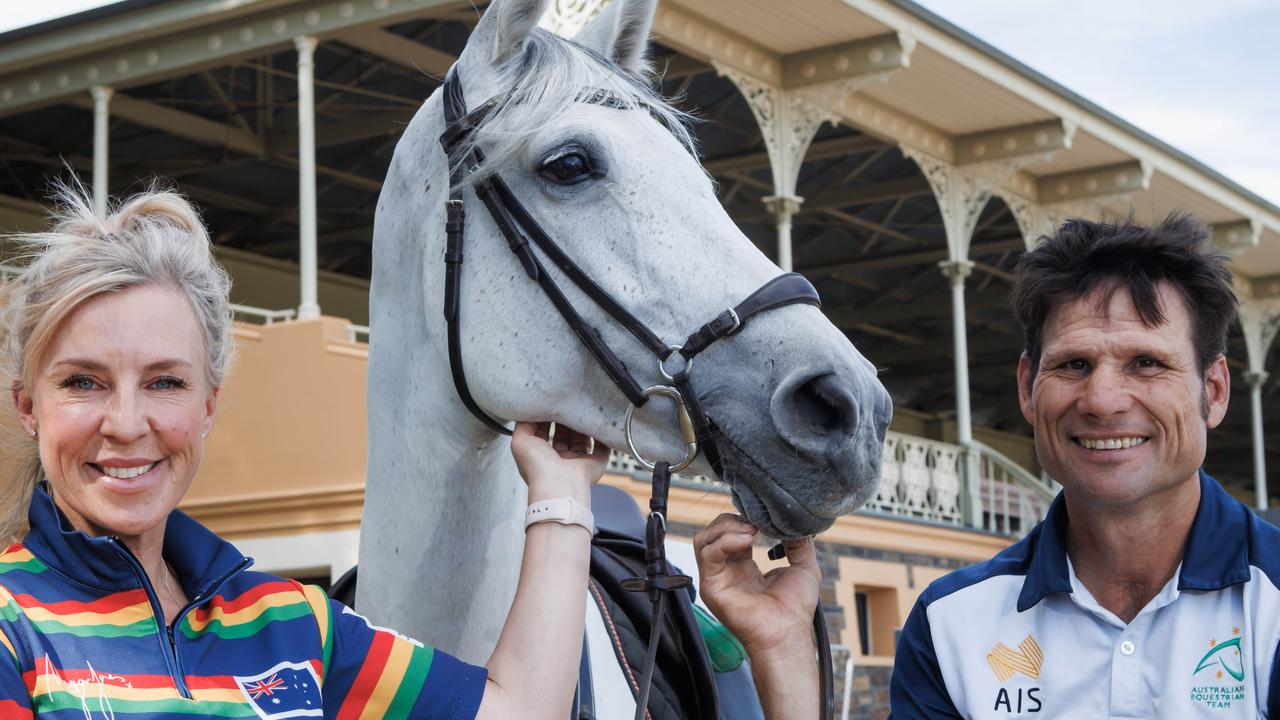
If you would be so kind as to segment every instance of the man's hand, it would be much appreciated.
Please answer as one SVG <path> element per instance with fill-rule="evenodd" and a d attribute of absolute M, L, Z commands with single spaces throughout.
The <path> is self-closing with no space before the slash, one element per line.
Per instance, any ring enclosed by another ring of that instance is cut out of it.
<path fill-rule="evenodd" d="M 813 719 L 819 717 L 818 680 L 815 642 L 810 624 L 818 601 L 821 576 L 811 538 L 785 543 L 789 565 L 762 574 L 752 557 L 751 549 L 757 530 L 738 515 L 722 514 L 694 537 L 694 544 L 699 568 L 701 597 L 718 619 L 743 643 L 751 660 L 753 677 L 765 714 L 770 720 Z"/>
<path fill-rule="evenodd" d="M 720 516 L 693 538 L 701 581 L 700 593 L 709 608 L 744 645 L 752 655 L 771 656 L 777 652 L 803 650 L 816 652 L 809 628 L 818 599 L 821 575 L 811 539 L 785 542 L 789 566 L 776 568 L 763 575 L 752 557 L 751 547 L 758 530 L 739 516 L 725 513 Z"/>
<path fill-rule="evenodd" d="M 562 497 L 571 497 L 590 507 L 590 487 L 602 477 L 610 452 L 609 447 L 596 441 L 592 452 L 591 437 L 558 424 L 553 442 L 548 442 L 550 423 L 543 422 L 535 423 L 517 422 L 510 445 L 520 474 L 529 486 L 529 502 Z"/>

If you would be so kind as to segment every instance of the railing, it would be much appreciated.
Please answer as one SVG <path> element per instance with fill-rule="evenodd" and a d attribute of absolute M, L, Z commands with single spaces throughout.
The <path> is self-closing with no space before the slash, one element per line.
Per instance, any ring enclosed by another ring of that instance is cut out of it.
<path fill-rule="evenodd" d="M 1056 482 L 1035 476 L 1006 456 L 982 443 L 974 441 L 972 455 L 960 446 L 891 431 L 886 434 L 884 461 L 878 493 L 858 512 L 986 531 L 1020 538 L 1043 517 L 1057 490 Z M 727 485 L 703 476 L 673 475 L 673 485 L 720 493 L 728 493 Z M 609 462 L 609 471 L 644 479 L 650 474 L 628 455 L 615 452 Z M 965 481 L 970 474 L 977 477 L 976 487 Z"/>
<path fill-rule="evenodd" d="M 849 720 L 851 713 L 852 690 L 854 669 L 854 656 L 849 647 L 842 644 L 833 644 L 831 648 L 833 659 L 839 654 L 843 654 L 845 658 L 843 669 L 843 687 L 840 706 L 841 720 Z"/>
<path fill-rule="evenodd" d="M 237 304 L 230 304 L 230 308 L 237 316 L 244 317 L 249 317 L 261 319 L 265 325 L 271 325 L 276 321 L 285 321 L 292 320 L 296 315 L 297 311 L 293 309 L 277 310 L 272 310 L 250 306 Z"/>
<path fill-rule="evenodd" d="M 886 435 L 881 481 L 876 496 L 866 504 L 866 511 L 952 525 L 962 525 L 964 520 L 962 495 L 964 470 L 962 466 L 964 452 L 961 447 L 927 439 L 890 431 Z"/>
<path fill-rule="evenodd" d="M 241 318 L 255 318 L 261 320 L 263 325 L 271 325 L 275 322 L 292 320 L 298 312 L 294 309 L 274 310 L 232 303 L 229 307 L 235 315 Z M 6 278 L 19 274 L 23 268 L 0 262 L 0 278 Z M 362 332 L 367 336 L 369 328 L 353 325 L 348 328 L 354 342 L 356 332 Z"/>
<path fill-rule="evenodd" d="M 1052 479 L 1037 477 L 1000 452 L 977 441 L 973 441 L 974 450 L 977 454 L 983 529 L 1005 535 L 1021 537 L 1044 516 L 1059 487 Z"/>
<path fill-rule="evenodd" d="M 290 321 L 296 317 L 297 311 L 293 309 L 273 310 L 238 304 L 231 304 L 230 307 L 235 314 L 241 318 L 248 317 L 261 319 L 265 325 L 271 325 L 277 321 Z M 362 335 L 367 340 L 371 330 L 368 326 L 350 323 L 345 327 L 350 342 L 357 342 Z"/>

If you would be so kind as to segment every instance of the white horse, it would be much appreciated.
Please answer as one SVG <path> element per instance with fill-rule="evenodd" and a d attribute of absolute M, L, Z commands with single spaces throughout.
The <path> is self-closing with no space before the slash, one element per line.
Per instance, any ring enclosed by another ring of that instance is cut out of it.
<path fill-rule="evenodd" d="M 663 338 L 675 343 L 780 273 L 728 218 L 693 153 L 682 117 L 641 80 L 649 70 L 644 58 L 656 0 L 616 0 L 570 42 L 535 27 L 550 0 L 493 0 L 456 64 L 470 109 L 494 97 L 503 100 L 477 136 L 488 163 L 577 264 Z M 513 595 L 522 545 L 526 492 L 511 459 L 508 440 L 479 423 L 462 405 L 451 379 L 442 311 L 445 204 L 450 190 L 447 160 L 439 141 L 444 125 L 439 91 L 424 103 L 396 148 L 376 212 L 371 307 L 368 480 L 360 552 L 359 608 L 373 619 L 473 662 L 483 663 L 494 645 Z M 723 432 L 719 443 L 735 506 L 769 535 L 789 537 L 819 533 L 874 493 L 891 406 L 874 368 L 815 307 L 794 304 L 759 316 L 741 332 L 699 355 L 692 378 L 703 407 Z M 466 190 L 466 260 L 461 294 L 462 348 L 468 382 L 478 404 L 496 418 L 561 422 L 621 448 L 626 400 L 524 272 L 471 189 Z M 654 357 L 572 285 L 558 278 L 569 299 L 644 386 L 660 380 Z M 637 413 L 636 444 L 646 457 L 679 459 L 685 446 L 665 404 Z M 577 101 L 585 88 L 606 89 L 626 102 L 622 109 Z M 688 472 L 708 472 L 701 459 Z"/>

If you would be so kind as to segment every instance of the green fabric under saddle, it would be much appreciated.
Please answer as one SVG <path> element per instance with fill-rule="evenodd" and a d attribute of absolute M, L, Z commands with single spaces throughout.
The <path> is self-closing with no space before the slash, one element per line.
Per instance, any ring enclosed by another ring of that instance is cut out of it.
<path fill-rule="evenodd" d="M 701 633 L 706 645 L 713 668 L 718 673 L 730 672 L 737 669 L 746 658 L 745 647 L 722 624 L 700 605 L 694 603 L 693 606 Z"/>

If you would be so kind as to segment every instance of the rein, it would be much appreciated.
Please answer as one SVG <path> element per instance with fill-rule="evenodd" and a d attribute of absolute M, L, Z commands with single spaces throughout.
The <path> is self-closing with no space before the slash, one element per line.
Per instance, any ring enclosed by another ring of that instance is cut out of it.
<path fill-rule="evenodd" d="M 648 593 L 653 611 L 649 648 L 638 693 L 636 719 L 644 719 L 654 669 L 660 622 L 667 593 L 691 586 L 690 577 L 674 573 L 665 558 L 666 505 L 671 473 L 689 466 L 701 451 L 718 477 L 724 473 L 721 458 L 715 443 L 717 428 L 701 407 L 690 379 L 694 358 L 717 341 L 739 332 L 748 320 L 762 312 L 794 304 L 820 305 L 818 294 L 809 281 L 797 273 L 785 273 L 771 279 L 737 305 L 727 309 L 689 335 L 679 346 L 666 343 L 582 270 L 546 232 L 495 173 L 477 179 L 472 186 L 528 277 L 538 284 L 569 327 L 631 404 L 625 416 L 625 437 L 631 453 L 642 466 L 653 472 L 653 492 L 646 530 L 646 577 L 625 580 L 624 589 Z M 470 139 L 497 106 L 494 99 L 468 112 L 456 66 L 448 75 L 443 86 L 443 109 L 446 129 L 439 139 L 451 164 L 449 198 L 446 205 L 445 297 L 444 304 L 451 374 L 460 400 L 477 419 L 496 432 L 509 435 L 512 431 L 477 404 L 468 387 L 462 359 L 460 306 L 465 226 L 464 181 L 484 163 L 484 154 L 473 142 L 460 158 L 458 148 Z M 643 387 L 592 326 L 583 319 L 542 264 L 533 246 L 594 302 L 653 354 L 665 383 Z M 656 394 L 674 400 L 686 453 L 677 463 L 651 462 L 642 457 L 635 446 L 631 431 L 634 412 Z M 833 718 L 834 704 L 830 648 L 820 602 L 815 614 L 825 718 Z M 589 89 L 578 95 L 576 101 L 618 108 L 627 106 L 609 91 Z"/>

